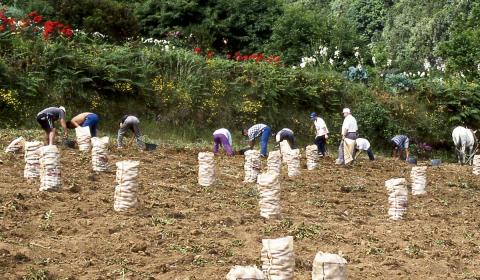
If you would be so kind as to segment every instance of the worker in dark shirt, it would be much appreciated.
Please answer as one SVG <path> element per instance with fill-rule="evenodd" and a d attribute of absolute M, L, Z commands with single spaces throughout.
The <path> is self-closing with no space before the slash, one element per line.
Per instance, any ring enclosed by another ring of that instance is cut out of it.
<path fill-rule="evenodd" d="M 45 109 L 38 113 L 36 118 L 38 123 L 39 123 L 45 132 L 45 136 L 44 141 L 45 145 L 54 145 L 55 141 L 56 127 L 55 129 L 54 122 L 60 119 L 60 124 L 63 130 L 63 138 L 66 139 L 68 135 L 66 123 L 65 118 L 66 112 L 65 107 L 61 106 L 59 107 L 50 107 Z"/>

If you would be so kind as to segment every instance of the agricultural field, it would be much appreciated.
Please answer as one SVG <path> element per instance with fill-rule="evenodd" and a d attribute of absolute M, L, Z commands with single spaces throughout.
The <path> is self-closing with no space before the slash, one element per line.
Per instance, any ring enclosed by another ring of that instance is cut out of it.
<path fill-rule="evenodd" d="M 480 180 L 471 173 L 471 167 L 448 164 L 428 169 L 427 195 L 417 197 L 409 196 L 408 213 L 403 221 L 388 220 L 388 196 L 383 182 L 394 177 L 409 177 L 411 165 L 381 157 L 373 163 L 364 158 L 351 167 L 335 166 L 333 158 L 322 159 L 319 170 L 306 171 L 304 158 L 300 177 L 289 180 L 284 169 L 282 176 L 282 218 L 278 220 L 263 220 L 259 215 L 256 185 L 243 183 L 243 157 L 216 157 L 217 182 L 212 187 L 200 187 L 197 183 L 197 149 L 180 149 L 161 145 L 155 152 L 139 152 L 132 148 L 110 151 L 111 172 L 95 175 L 91 170 L 90 155 L 71 149 L 62 149 L 61 156 L 63 186 L 60 192 L 38 192 L 39 182 L 29 183 L 23 177 L 23 154 L 10 155 L 2 152 L 0 158 L 0 279 L 223 279 L 233 265 L 260 265 L 261 239 L 293 235 L 296 259 L 295 280 L 311 279 L 312 260 L 318 251 L 342 254 L 348 262 L 348 279 L 480 279 Z M 114 163 L 126 159 L 140 160 L 140 207 L 133 213 L 120 214 L 113 211 L 113 194 L 115 183 Z M 5 147 L 9 142 L 2 137 L 0 147 Z"/>

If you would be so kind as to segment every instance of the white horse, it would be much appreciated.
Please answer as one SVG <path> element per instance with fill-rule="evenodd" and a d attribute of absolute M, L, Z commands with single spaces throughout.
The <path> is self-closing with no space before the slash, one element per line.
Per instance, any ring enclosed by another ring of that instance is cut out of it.
<path fill-rule="evenodd" d="M 471 164 L 472 159 L 474 152 L 475 154 L 474 148 L 477 139 L 475 135 L 476 131 L 460 126 L 458 126 L 453 130 L 452 135 L 453 141 L 455 145 L 456 154 L 458 159 L 458 163 L 463 164 L 467 163 Z"/>

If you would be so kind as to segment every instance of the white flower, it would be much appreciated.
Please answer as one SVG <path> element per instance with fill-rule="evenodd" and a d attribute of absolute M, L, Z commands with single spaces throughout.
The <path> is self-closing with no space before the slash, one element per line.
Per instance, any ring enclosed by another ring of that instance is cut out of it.
<path fill-rule="evenodd" d="M 381 72 L 380 77 L 383 77 L 385 75 L 382 73 Z"/>
<path fill-rule="evenodd" d="M 332 65 L 333 65 L 334 61 L 331 57 L 329 60 L 329 64 Z"/>
<path fill-rule="evenodd" d="M 363 69 L 361 64 L 358 64 L 357 67 L 358 70 L 362 70 Z"/>
<path fill-rule="evenodd" d="M 301 64 L 300 62 L 300 67 L 303 68 L 305 68 L 306 64 L 306 62 L 302 62 Z"/>
<path fill-rule="evenodd" d="M 430 71 L 431 65 L 429 61 L 427 60 L 429 59 L 425 59 L 424 62 L 424 68 L 427 72 Z"/>
<path fill-rule="evenodd" d="M 319 54 L 324 57 L 327 56 L 328 49 L 327 47 L 323 47 L 320 51 Z"/>
<path fill-rule="evenodd" d="M 376 60 L 375 56 L 372 56 L 372 61 L 375 66 L 376 64 Z"/>
<path fill-rule="evenodd" d="M 334 58 L 339 58 L 340 54 L 340 50 L 335 50 L 334 54 Z"/>
<path fill-rule="evenodd" d="M 424 77 L 425 76 L 425 72 L 421 72 L 420 77 Z"/>
<path fill-rule="evenodd" d="M 169 51 L 169 46 L 167 45 L 165 45 L 164 48 L 165 51 Z"/>
<path fill-rule="evenodd" d="M 354 50 L 357 51 L 359 50 L 359 47 L 354 47 Z"/>
<path fill-rule="evenodd" d="M 359 51 L 355 51 L 354 55 L 357 59 L 360 55 Z"/>
<path fill-rule="evenodd" d="M 296 66 L 292 66 L 292 69 L 297 69 L 297 67 Z"/>
<path fill-rule="evenodd" d="M 344 60 L 343 65 L 346 65 L 347 63 L 347 61 L 345 61 Z"/>
<path fill-rule="evenodd" d="M 387 62 L 387 67 L 391 66 L 392 64 L 392 59 L 388 59 Z"/>

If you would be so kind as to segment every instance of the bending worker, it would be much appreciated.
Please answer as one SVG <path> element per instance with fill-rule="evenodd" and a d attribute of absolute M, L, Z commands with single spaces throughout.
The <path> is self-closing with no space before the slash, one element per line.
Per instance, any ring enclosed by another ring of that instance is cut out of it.
<path fill-rule="evenodd" d="M 95 113 L 85 112 L 80 114 L 79 114 L 74 117 L 69 121 L 68 120 L 66 124 L 68 129 L 74 129 L 78 127 L 89 127 L 91 136 L 96 138 L 96 134 L 97 126 L 99 121 L 99 117 Z"/>
<path fill-rule="evenodd" d="M 376 160 L 375 159 L 370 143 L 367 139 L 363 138 L 357 138 L 355 141 L 355 149 L 353 155 L 354 159 L 355 159 L 360 155 L 362 151 L 366 151 L 370 161 Z"/>
<path fill-rule="evenodd" d="M 136 116 L 128 115 L 124 115 L 120 120 L 117 140 L 117 144 L 118 148 L 122 148 L 123 146 L 123 139 L 128 130 L 131 130 L 134 134 L 138 147 L 144 150 L 145 148 L 145 144 L 143 140 L 142 139 L 141 140 L 142 136 L 139 126 L 140 121 L 139 120 Z"/>
<path fill-rule="evenodd" d="M 231 134 L 228 130 L 224 128 L 220 128 L 220 129 L 215 130 L 213 134 L 214 142 L 214 146 L 213 151 L 216 156 L 217 152 L 218 154 L 219 146 L 222 146 L 228 156 L 233 156 L 233 151 L 232 138 Z"/>
<path fill-rule="evenodd" d="M 290 147 L 290 149 L 294 149 L 295 144 L 295 140 L 293 131 L 291 129 L 287 128 L 283 128 L 283 129 L 276 133 L 276 141 L 277 143 L 281 143 L 285 139 L 288 143 Z"/>
<path fill-rule="evenodd" d="M 242 133 L 243 135 L 248 137 L 250 149 L 251 147 L 252 149 L 255 143 L 255 139 L 260 138 L 261 154 L 261 156 L 266 157 L 268 152 L 267 153 L 267 148 L 268 142 L 271 132 L 271 128 L 264 124 L 258 124 L 254 125 L 248 129 L 243 129 Z"/>
<path fill-rule="evenodd" d="M 65 118 L 66 112 L 65 107 L 62 106 L 58 107 L 50 107 L 45 109 L 38 113 L 36 118 L 38 123 L 39 123 L 45 132 L 45 136 L 44 141 L 45 145 L 54 145 L 55 141 L 55 137 L 56 129 L 54 125 L 54 121 L 60 120 L 60 124 L 63 129 L 63 138 L 66 139 L 68 135 Z"/>
<path fill-rule="evenodd" d="M 407 160 L 409 157 L 409 138 L 405 135 L 396 135 L 391 139 L 392 149 L 392 154 L 394 158 L 399 159 L 400 159 L 403 153 L 403 151 L 405 151 L 406 157 Z"/>

